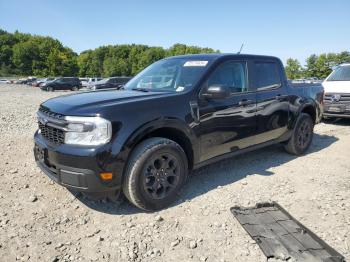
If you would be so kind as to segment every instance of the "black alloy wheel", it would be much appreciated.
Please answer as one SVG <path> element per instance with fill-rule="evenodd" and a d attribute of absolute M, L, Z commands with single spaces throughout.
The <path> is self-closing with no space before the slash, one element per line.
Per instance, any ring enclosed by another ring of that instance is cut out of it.
<path fill-rule="evenodd" d="M 150 198 L 157 199 L 162 199 L 168 196 L 177 186 L 180 180 L 179 177 L 178 159 L 173 155 L 169 153 L 161 153 L 157 154 L 148 161 L 145 166 L 143 178 L 143 186 L 145 191 Z"/>
<path fill-rule="evenodd" d="M 297 142 L 300 149 L 305 150 L 305 149 L 310 143 L 312 138 L 312 134 L 313 130 L 311 126 L 310 121 L 303 121 L 300 125 L 298 129 L 297 136 Z"/>

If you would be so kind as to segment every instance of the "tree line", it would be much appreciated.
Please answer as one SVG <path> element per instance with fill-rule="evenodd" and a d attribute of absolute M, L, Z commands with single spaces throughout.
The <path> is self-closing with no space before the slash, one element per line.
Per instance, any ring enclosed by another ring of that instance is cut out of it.
<path fill-rule="evenodd" d="M 77 61 L 77 54 L 67 47 L 65 47 L 57 40 L 50 37 L 37 36 L 18 32 L 10 33 L 0 29 L 0 75 L 8 76 L 13 75 L 30 76 L 28 75 L 47 76 L 53 76 L 60 75 L 64 76 L 75 75 L 79 72 Z"/>
<path fill-rule="evenodd" d="M 220 51 L 209 48 L 203 48 L 195 46 L 189 46 L 182 44 L 176 44 L 167 49 L 160 47 L 156 47 L 132 44 L 128 45 L 111 45 L 99 47 L 95 49 L 84 51 L 78 55 L 69 48 L 62 45 L 58 40 L 48 37 L 26 34 L 18 32 L 10 33 L 0 29 L 0 76 L 9 76 L 13 75 L 22 76 L 77 76 L 90 77 L 129 76 L 133 76 L 150 64 L 160 59 L 170 56 L 184 54 L 211 53 Z"/>
<path fill-rule="evenodd" d="M 9 76 L 13 75 L 22 76 L 38 76 L 42 77 L 53 76 L 107 77 L 112 76 L 133 76 L 150 64 L 160 59 L 170 56 L 185 54 L 211 53 L 220 51 L 209 48 L 203 48 L 195 46 L 189 46 L 182 44 L 176 44 L 167 49 L 160 47 L 132 44 L 102 46 L 92 50 L 83 51 L 79 55 L 68 47 L 63 46 L 61 42 L 51 37 L 34 35 L 18 32 L 10 33 L 0 29 L 0 76 Z M 306 59 L 306 65 L 302 67 L 300 62 L 296 59 L 290 58 L 286 61 L 286 72 L 289 79 L 293 79 L 309 77 L 325 78 L 330 74 L 332 67 L 338 64 L 346 62 L 350 62 L 350 52 L 346 51 L 339 53 L 328 53 L 317 55 L 313 54 Z"/>
<path fill-rule="evenodd" d="M 316 77 L 319 79 L 323 79 L 327 77 L 331 72 L 333 67 L 342 63 L 350 62 L 350 52 L 345 51 L 338 53 L 326 53 L 318 55 L 314 54 L 310 55 L 306 60 L 306 65 L 303 67 L 297 59 L 289 58 L 286 63 L 285 67 L 287 76 L 290 79 L 295 79 L 311 77 Z"/>

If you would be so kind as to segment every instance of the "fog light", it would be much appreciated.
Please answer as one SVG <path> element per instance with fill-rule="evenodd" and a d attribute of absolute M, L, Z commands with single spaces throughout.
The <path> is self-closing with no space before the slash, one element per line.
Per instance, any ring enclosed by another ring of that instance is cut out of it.
<path fill-rule="evenodd" d="M 111 180 L 113 178 L 113 174 L 111 173 L 100 173 L 100 176 L 102 180 Z"/>

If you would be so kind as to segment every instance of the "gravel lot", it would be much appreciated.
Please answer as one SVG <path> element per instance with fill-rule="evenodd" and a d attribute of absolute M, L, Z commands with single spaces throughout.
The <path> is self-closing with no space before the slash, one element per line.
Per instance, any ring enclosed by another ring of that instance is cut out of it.
<path fill-rule="evenodd" d="M 80 196 L 76 197 L 64 188 L 53 183 L 36 167 L 32 152 L 33 142 L 32 137 L 37 127 L 35 113 L 40 103 L 51 97 L 69 93 L 65 92 L 46 93 L 32 87 L 9 85 L 0 85 L 0 253 L 1 261 L 141 261 L 266 261 L 265 257 L 255 243 L 247 234 L 229 212 L 229 208 L 234 205 L 249 206 L 261 201 L 277 201 L 296 218 L 350 260 L 350 163 L 349 159 L 350 139 L 350 121 L 339 121 L 335 123 L 319 124 L 315 129 L 316 134 L 312 146 L 307 155 L 297 158 L 284 152 L 281 146 L 274 146 L 211 165 L 194 172 L 181 195 L 181 199 L 168 209 L 155 213 L 145 213 L 124 202 L 118 205 L 105 202 L 94 202 Z"/>

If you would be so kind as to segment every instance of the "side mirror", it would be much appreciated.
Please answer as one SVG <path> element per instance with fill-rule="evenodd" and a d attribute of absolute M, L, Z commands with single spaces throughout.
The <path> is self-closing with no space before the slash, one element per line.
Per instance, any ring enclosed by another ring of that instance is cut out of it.
<path fill-rule="evenodd" d="M 222 99 L 226 98 L 230 96 L 231 92 L 230 88 L 228 86 L 220 85 L 211 85 L 213 86 L 209 86 L 202 94 L 202 96 L 208 99 Z"/>

